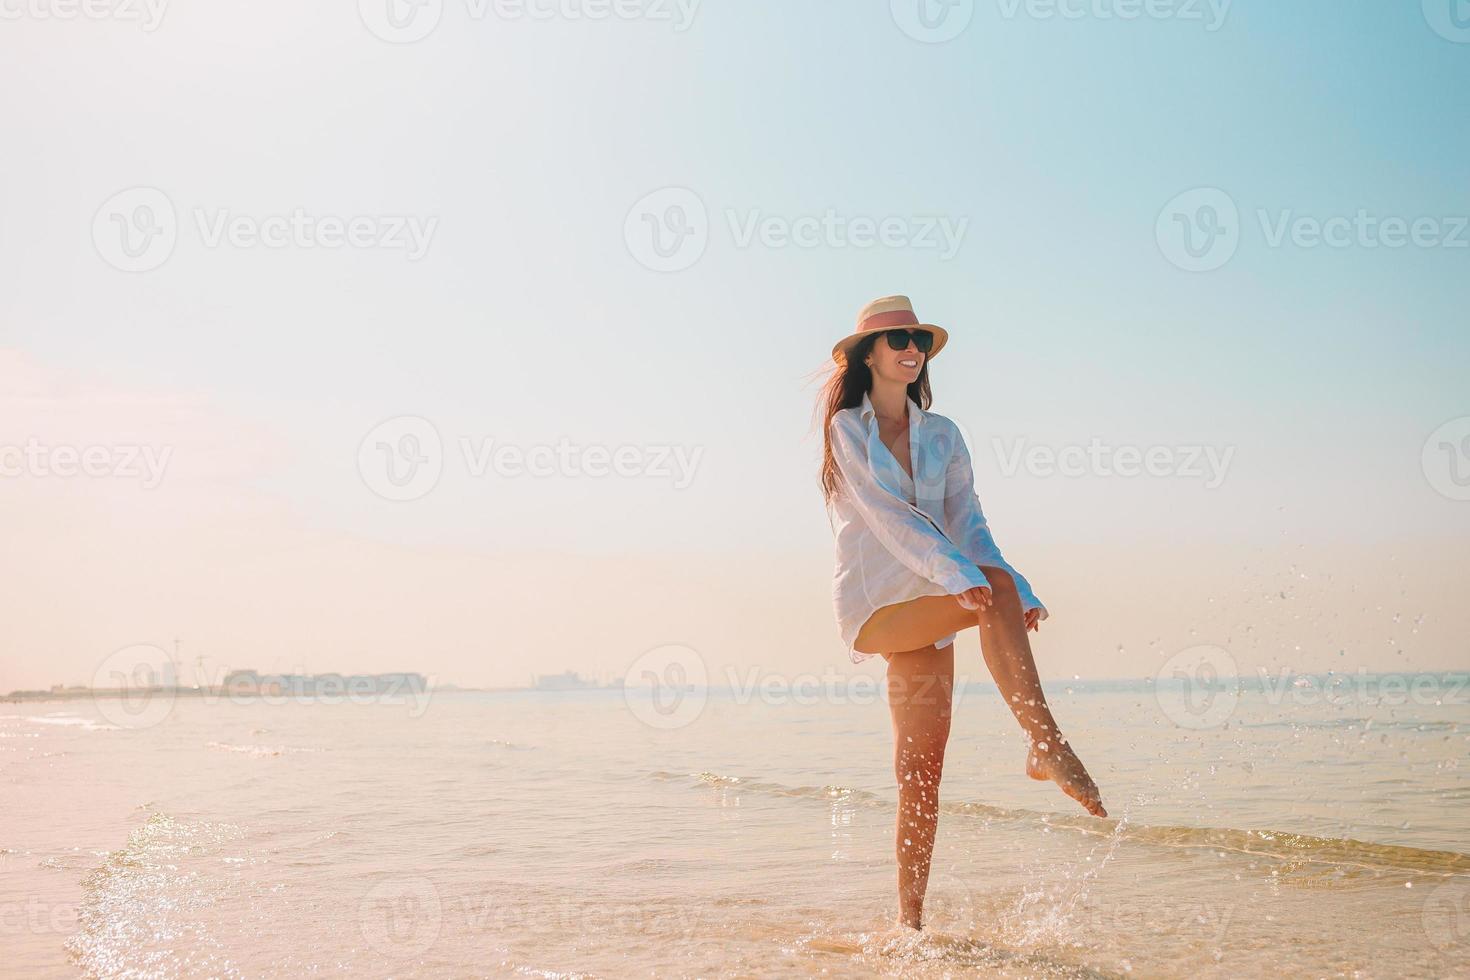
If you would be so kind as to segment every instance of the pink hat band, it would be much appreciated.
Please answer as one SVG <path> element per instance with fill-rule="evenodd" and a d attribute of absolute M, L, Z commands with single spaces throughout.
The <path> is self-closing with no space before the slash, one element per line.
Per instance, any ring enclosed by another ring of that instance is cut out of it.
<path fill-rule="evenodd" d="M 919 321 L 915 313 L 909 310 L 894 310 L 872 314 L 863 320 L 859 330 L 863 332 L 873 330 L 918 325 Z"/>

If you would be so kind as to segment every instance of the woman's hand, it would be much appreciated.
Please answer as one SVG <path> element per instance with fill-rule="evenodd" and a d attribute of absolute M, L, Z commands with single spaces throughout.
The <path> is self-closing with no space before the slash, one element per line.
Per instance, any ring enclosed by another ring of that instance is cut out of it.
<path fill-rule="evenodd" d="M 982 609 L 988 609 L 993 605 L 990 587 L 974 587 L 954 596 L 961 606 L 969 610 L 978 611 Z"/>
<path fill-rule="evenodd" d="M 1041 611 L 1039 607 L 1035 607 L 1025 611 L 1024 616 L 1025 626 L 1026 630 L 1039 632 L 1040 613 Z"/>

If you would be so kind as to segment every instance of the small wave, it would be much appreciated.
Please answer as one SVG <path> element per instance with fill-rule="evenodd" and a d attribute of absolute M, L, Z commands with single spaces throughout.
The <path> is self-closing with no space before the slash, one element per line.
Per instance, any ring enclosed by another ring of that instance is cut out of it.
<path fill-rule="evenodd" d="M 316 749 L 294 747 L 251 744 L 239 745 L 212 741 L 207 743 L 207 747 L 246 755 L 256 758 L 275 757 L 291 754 L 320 751 Z"/>
<path fill-rule="evenodd" d="M 91 868 L 97 858 L 106 856 L 107 852 L 79 850 L 44 858 L 37 862 L 36 867 L 49 870 L 85 870 Z"/>
<path fill-rule="evenodd" d="M 1220 849 L 1296 862 L 1319 863 L 1375 870 L 1398 871 L 1445 876 L 1470 872 L 1470 855 L 1457 852 L 1432 850 L 1347 839 L 1327 838 L 1285 832 L 1223 828 L 1198 828 L 1131 826 L 1124 830 L 1122 837 L 1168 846 Z"/>
<path fill-rule="evenodd" d="M 939 811 L 977 817 L 987 821 L 1068 829 L 1088 835 L 1165 847 L 1220 850 L 1280 860 L 1292 865 L 1317 864 L 1444 876 L 1470 873 L 1470 854 L 1269 830 L 1141 825 L 1125 820 L 1066 815 L 967 801 L 942 800 Z M 794 786 L 706 772 L 682 774 L 659 770 L 649 773 L 650 778 L 665 780 L 689 779 L 697 786 L 715 786 L 780 796 L 829 800 L 838 799 L 868 806 L 892 807 L 892 801 L 869 791 L 837 786 Z"/>
<path fill-rule="evenodd" d="M 725 776 L 709 772 L 689 774 L 660 771 L 655 771 L 649 774 L 651 778 L 666 780 L 692 778 L 706 786 L 737 789 L 783 796 L 830 800 L 839 800 L 879 804 L 883 803 L 883 798 L 866 790 L 829 784 L 820 786 L 788 786 L 780 783 L 756 781 L 743 777 Z"/>
<path fill-rule="evenodd" d="M 514 964 L 507 960 L 501 962 L 501 966 L 519 975 L 540 978 L 544 980 L 593 980 L 593 975 L 579 972 L 573 972 L 555 971 L 523 965 Z"/>
<path fill-rule="evenodd" d="M 1418 720 L 1385 720 L 1356 717 L 1344 717 L 1312 720 L 1292 719 L 1255 722 L 1241 721 L 1237 727 L 1253 729 L 1287 728 L 1299 731 L 1360 728 L 1366 731 L 1439 732 L 1458 732 L 1460 726 L 1458 722 L 1443 720 L 1432 721 Z"/>
<path fill-rule="evenodd" d="M 77 727 L 87 731 L 120 731 L 121 727 L 114 725 L 101 723 L 80 716 L 61 714 L 50 714 L 43 716 L 26 716 L 23 720 L 37 724 Z"/>

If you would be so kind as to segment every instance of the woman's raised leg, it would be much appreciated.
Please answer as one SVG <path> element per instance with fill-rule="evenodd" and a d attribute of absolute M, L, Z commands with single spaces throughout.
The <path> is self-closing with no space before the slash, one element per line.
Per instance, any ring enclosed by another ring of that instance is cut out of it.
<path fill-rule="evenodd" d="M 939 789 L 946 746 L 950 730 L 954 669 L 953 644 L 940 649 L 932 645 L 896 654 L 884 654 L 887 660 L 887 694 L 893 725 L 895 747 L 894 767 L 898 785 L 898 805 L 895 834 L 900 912 L 899 924 L 921 930 L 922 914 L 938 820 Z"/>
<path fill-rule="evenodd" d="M 993 603 L 977 613 L 983 657 L 997 687 L 1030 741 L 1025 772 L 1033 779 L 1055 781 L 1062 790 L 1095 816 L 1106 817 L 1098 788 L 1060 731 L 1047 703 L 1037 672 L 1026 629 L 1018 592 L 1009 573 L 996 567 L 983 567 L 992 589 Z"/>

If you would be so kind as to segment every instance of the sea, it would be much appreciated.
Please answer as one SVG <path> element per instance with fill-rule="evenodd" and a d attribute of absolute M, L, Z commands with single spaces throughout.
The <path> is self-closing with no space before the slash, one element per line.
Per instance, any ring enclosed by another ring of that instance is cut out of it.
<path fill-rule="evenodd" d="M 0 977 L 1230 977 L 1470 977 L 1470 674 L 1437 674 L 1383 679 L 1319 676 L 1271 684 L 1225 683 L 1209 696 L 1143 681 L 1048 683 L 1053 711 L 1103 791 L 1108 819 L 1090 818 L 1052 785 L 1026 779 L 1020 732 L 992 685 L 968 681 L 956 692 L 924 931 L 896 928 L 894 750 L 887 706 L 877 684 L 738 685 L 731 689 L 537 691 L 431 691 L 405 697 L 174 697 L 139 705 L 108 698 L 0 703 Z"/>

